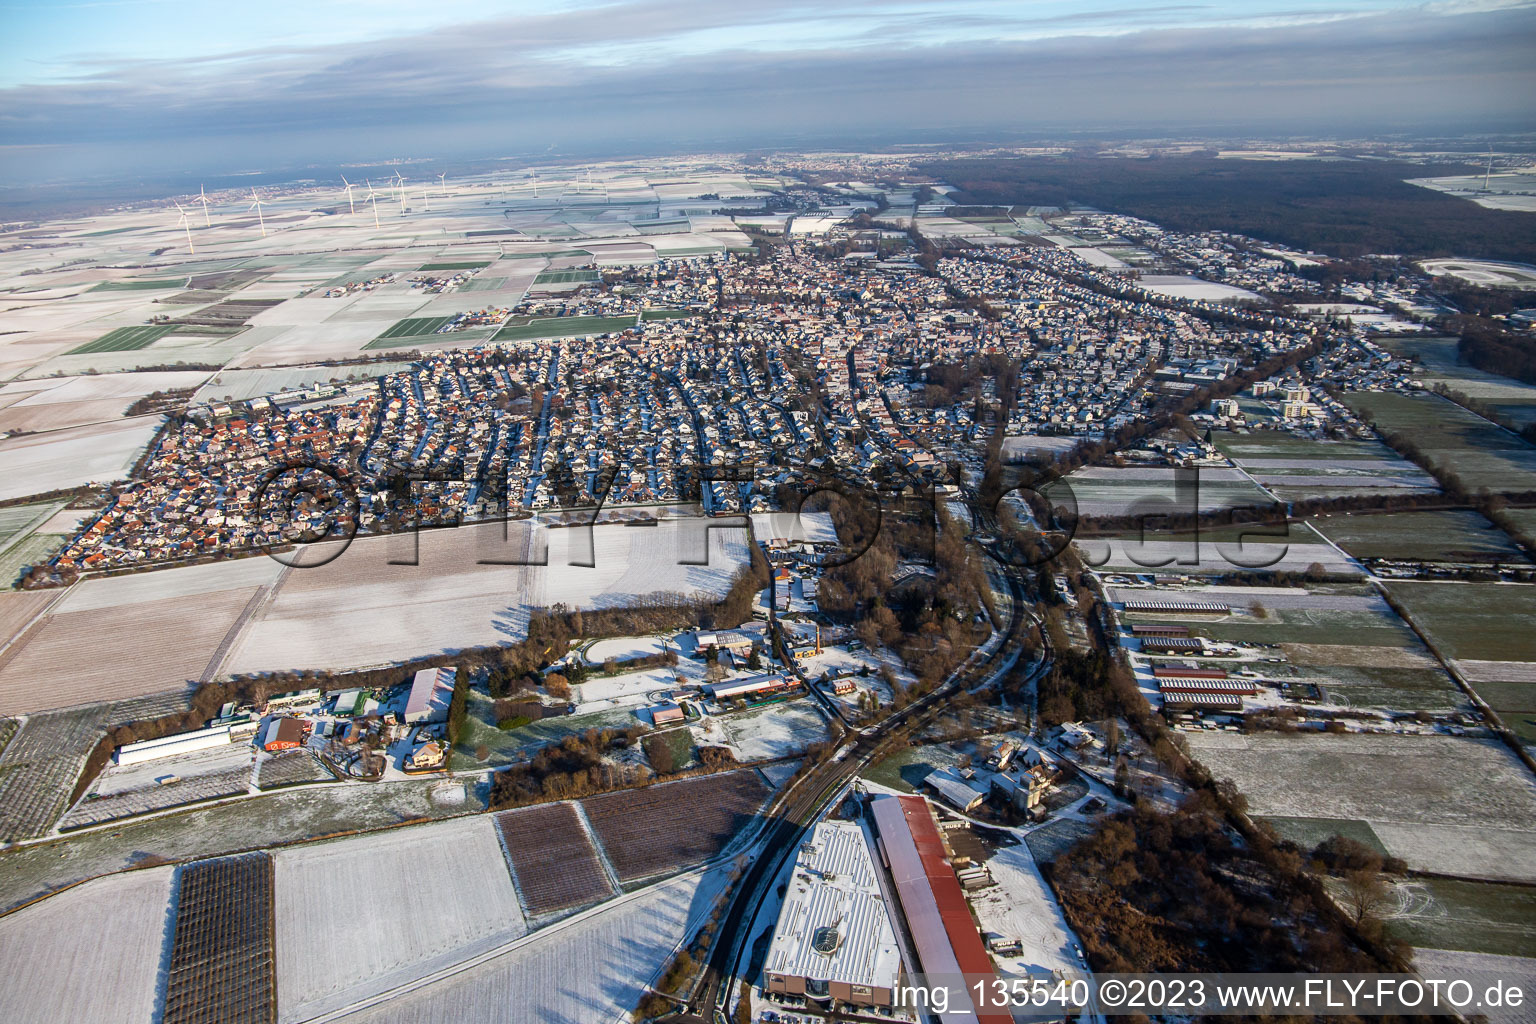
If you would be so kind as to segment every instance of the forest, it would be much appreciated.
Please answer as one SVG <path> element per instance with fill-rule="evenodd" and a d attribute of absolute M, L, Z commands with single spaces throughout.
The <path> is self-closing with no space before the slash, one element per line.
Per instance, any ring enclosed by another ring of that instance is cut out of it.
<path fill-rule="evenodd" d="M 1536 213 L 1488 210 L 1464 199 L 1405 183 L 1407 178 L 1472 173 L 1475 168 L 1382 161 L 1264 161 L 1219 159 L 1208 154 L 1127 159 L 1072 156 L 934 161 L 916 169 L 959 187 L 956 202 L 980 205 L 1014 204 L 1066 207 L 1070 202 L 1142 217 L 1175 231 L 1231 231 L 1302 249 L 1345 258 L 1380 253 L 1536 261 Z"/>

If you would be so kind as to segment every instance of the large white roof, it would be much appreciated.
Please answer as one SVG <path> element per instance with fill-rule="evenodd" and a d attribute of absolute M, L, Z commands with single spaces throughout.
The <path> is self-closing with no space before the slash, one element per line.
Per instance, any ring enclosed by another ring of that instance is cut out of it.
<path fill-rule="evenodd" d="M 818 823 L 809 841 L 802 846 L 765 961 L 765 970 L 776 974 L 881 987 L 894 987 L 900 974 L 900 957 L 888 910 L 881 896 L 872 857 L 860 826 L 853 822 L 825 821 Z"/>

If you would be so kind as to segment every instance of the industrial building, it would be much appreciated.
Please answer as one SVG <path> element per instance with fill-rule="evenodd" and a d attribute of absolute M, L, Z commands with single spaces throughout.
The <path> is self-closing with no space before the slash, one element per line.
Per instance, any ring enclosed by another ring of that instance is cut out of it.
<path fill-rule="evenodd" d="M 776 673 L 769 673 L 736 680 L 708 685 L 704 687 L 715 700 L 721 701 L 739 698 L 749 699 L 776 694 L 790 688 L 784 676 Z"/>
<path fill-rule="evenodd" d="M 404 714 L 405 724 L 412 725 L 442 722 L 447 720 L 456 678 L 456 669 L 452 667 L 422 669 L 415 674 Z"/>
<path fill-rule="evenodd" d="M 919 796 L 876 795 L 870 808 L 878 834 L 881 857 L 893 880 L 902 917 L 915 949 L 921 971 L 931 978 L 953 979 L 964 974 L 964 985 L 950 987 L 948 1012 L 928 1014 L 943 1024 L 964 1021 L 979 1024 L 1013 1024 L 1010 1014 L 996 1011 L 978 1011 L 970 996 L 979 981 L 989 988 L 996 974 L 948 855 L 928 801 Z"/>
<path fill-rule="evenodd" d="M 866 1007 L 891 1007 L 903 970 L 893 926 L 882 898 L 874 862 L 860 825 L 845 821 L 821 821 L 801 847 L 770 944 L 764 965 L 764 988 L 769 994 L 800 995 L 812 1000 Z"/>

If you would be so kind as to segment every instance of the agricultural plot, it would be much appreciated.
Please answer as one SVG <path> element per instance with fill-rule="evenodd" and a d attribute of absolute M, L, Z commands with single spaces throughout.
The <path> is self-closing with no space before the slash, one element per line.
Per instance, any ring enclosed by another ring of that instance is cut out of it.
<path fill-rule="evenodd" d="M 312 752 L 305 750 L 278 753 L 259 760 L 256 769 L 255 784 L 257 788 L 265 791 L 289 786 L 334 781 L 335 777 Z"/>
<path fill-rule="evenodd" d="M 737 771 L 591 797 L 583 801 L 583 808 L 620 880 L 626 884 L 708 860 L 717 854 L 752 821 L 768 792 L 755 771 Z"/>
<path fill-rule="evenodd" d="M 398 322 L 378 336 L 377 341 L 401 338 L 410 338 L 433 335 L 451 319 L 448 315 L 437 317 L 423 317 L 409 318 Z"/>
<path fill-rule="evenodd" d="M 1276 499 L 1235 469 L 1203 469 L 1199 471 L 1197 488 L 1182 491 L 1175 483 L 1179 471 L 1170 467 L 1088 467 L 1041 489 L 1052 504 L 1072 509 L 1075 502 L 1077 514 L 1088 516 L 1156 515 L 1274 505 Z"/>
<path fill-rule="evenodd" d="M 111 875 L 89 881 L 0 919 L 0 959 L 7 967 L 0 988 L 0 1018 L 10 1021 L 65 1021 L 98 1024 L 145 1024 L 155 1019 L 157 978 L 167 929 L 173 868 L 165 866 Z"/>
<path fill-rule="evenodd" d="M 491 821 L 473 816 L 287 849 L 276 852 L 277 977 L 280 1021 L 304 1020 L 422 976 L 526 934 L 527 928 Z"/>
<path fill-rule="evenodd" d="M 496 821 L 524 905 L 530 915 L 536 916 L 578 907 L 617 895 L 580 820 L 580 813 L 573 804 L 558 803 L 505 812 L 496 816 Z"/>
<path fill-rule="evenodd" d="M 471 261 L 467 262 L 437 262 L 425 264 L 419 267 L 419 271 L 448 271 L 452 272 L 481 269 L 489 265 L 489 261 Z"/>
<path fill-rule="evenodd" d="M 0 841 L 13 841 L 39 836 L 51 829 L 63 811 L 88 755 L 102 736 L 103 710 L 94 708 L 28 716 L 0 754 Z"/>
<path fill-rule="evenodd" d="M 574 316 L 535 319 L 525 324 L 509 324 L 499 329 L 491 340 L 496 343 L 524 340 L 605 334 L 621 332 L 636 327 L 636 316 L 625 315 L 621 316 Z"/>
<path fill-rule="evenodd" d="M 196 393 L 193 400 L 201 402 L 216 400 L 241 401 L 285 391 L 307 388 L 319 383 L 338 381 L 371 379 L 405 370 L 411 365 L 406 362 L 387 362 L 356 366 L 281 367 L 221 370 L 205 383 Z"/>
<path fill-rule="evenodd" d="M 440 779 L 411 778 L 362 786 L 318 785 L 277 790 L 256 798 L 191 806 L 174 814 L 117 822 L 111 828 L 73 832 L 66 843 L 29 845 L 0 852 L 0 910 L 88 878 L 134 866 L 150 855 L 183 862 L 330 836 L 345 832 L 364 832 L 404 820 L 433 820 L 484 809 L 483 801 L 459 783 L 459 802 L 454 802 Z M 138 718 L 172 709 L 161 708 L 132 716 Z"/>
<path fill-rule="evenodd" d="M 1074 541 L 1087 564 L 1113 571 L 1163 571 L 1194 574 L 1218 574 L 1252 570 L 1304 572 L 1316 564 L 1331 575 L 1359 575 L 1361 570 L 1315 533 L 1308 524 L 1299 522 L 1239 527 L 1228 526 L 1203 528 L 1198 534 L 1159 532 L 1153 519 L 1144 535 L 1133 531 L 1110 537 L 1079 537 Z"/>
<path fill-rule="evenodd" d="M 1489 406 L 1521 428 L 1536 421 L 1536 386 L 1475 368 L 1461 363 L 1458 354 L 1458 339 L 1451 337 L 1413 337 L 1387 340 L 1385 344 L 1393 353 L 1416 358 L 1424 368 L 1421 378 L 1427 386 L 1444 383 L 1449 389 Z"/>
<path fill-rule="evenodd" d="M 37 504 L 12 506 L 0 509 L 0 552 L 8 547 L 44 523 L 64 506 L 60 502 L 46 502 Z"/>
<path fill-rule="evenodd" d="M 280 668 L 355 667 L 409 659 L 427 653 L 515 641 L 524 636 L 530 610 L 562 602 L 573 609 L 631 606 L 637 597 L 661 592 L 722 598 L 746 557 L 745 530 L 705 529 L 706 519 L 677 519 L 644 529 L 605 524 L 591 528 L 591 549 L 585 548 L 585 530 L 536 528 L 527 521 L 492 523 L 404 535 L 361 538 L 330 564 L 289 574 L 274 598 L 251 619 L 225 665 L 227 672 L 264 671 Z"/>
<path fill-rule="evenodd" d="M 63 602 L 28 633 L 19 649 L 12 648 L 0 670 L 0 713 L 15 714 L 186 689 L 205 675 L 211 658 L 257 591 L 253 588 L 95 608 L 73 608 L 70 599 Z"/>
<path fill-rule="evenodd" d="M 1456 478 L 1467 491 L 1518 492 L 1536 490 L 1536 448 L 1508 431 L 1439 396 L 1428 394 L 1407 395 L 1388 392 L 1356 392 L 1343 396 L 1350 407 L 1385 433 L 1399 433 L 1415 440 L 1430 463 Z"/>
<path fill-rule="evenodd" d="M 1358 495 L 1426 493 L 1439 489 L 1433 478 L 1380 442 L 1359 440 L 1341 441 L 1302 438 L 1279 431 L 1258 431 L 1244 434 L 1224 432 L 1213 436 L 1213 444 L 1266 489 L 1285 501 Z"/>
<path fill-rule="evenodd" d="M 157 391 L 183 390 L 198 386 L 208 377 L 207 371 L 145 371 L 130 373 L 101 373 L 67 377 L 56 377 L 13 382 L 0 388 L 0 398 L 17 395 L 21 398 L 8 408 L 12 411 L 53 406 L 81 407 L 116 404 L 119 413 L 136 399 Z"/>
<path fill-rule="evenodd" d="M 1232 614 L 1209 621 L 1141 613 L 1125 613 L 1123 617 L 1132 622 L 1183 621 L 1195 634 L 1230 642 L 1277 645 L 1285 661 L 1260 665 L 1265 679 L 1277 682 L 1314 684 L 1323 687 L 1326 702 L 1337 706 L 1440 713 L 1471 710 L 1469 702 L 1415 634 L 1376 593 L 1355 585 L 1332 585 L 1324 592 L 1298 592 L 1273 588 L 1208 588 L 1187 593 L 1188 599 L 1221 601 L 1236 609 Z M 1138 596 L 1134 589 L 1117 590 L 1121 597 Z"/>
<path fill-rule="evenodd" d="M 1310 525 L 1356 558 L 1466 563 L 1525 562 L 1526 558 L 1501 530 L 1479 513 L 1469 510 L 1450 510 L 1372 514 L 1337 515 L 1311 520 Z"/>
<path fill-rule="evenodd" d="M 1443 655 L 1453 660 L 1468 682 L 1525 744 L 1536 743 L 1536 637 L 1529 624 L 1536 620 L 1536 585 L 1417 582 L 1392 582 L 1388 591 Z"/>
<path fill-rule="evenodd" d="M 1462 878 L 1416 878 L 1394 885 L 1389 905 L 1383 914 L 1389 934 L 1420 948 L 1414 953 L 1419 969 L 1434 969 L 1436 957 L 1424 955 L 1431 950 L 1460 950 L 1492 956 L 1536 956 L 1536 888 L 1483 881 L 1469 881 Z M 1526 973 L 1532 967 L 1528 959 L 1523 966 Z"/>
<path fill-rule="evenodd" d="M 1497 739 L 1438 735 L 1314 734 L 1241 734 L 1196 731 L 1186 733 L 1194 756 L 1219 779 L 1231 778 L 1248 798 L 1251 813 L 1264 818 L 1325 818 L 1367 823 L 1385 849 L 1420 871 L 1501 881 L 1536 881 L 1536 788 L 1523 764 Z"/>
<path fill-rule="evenodd" d="M 95 482 L 111 482 L 125 478 L 138 457 L 160 429 L 164 417 L 150 415 L 64 429 L 36 435 L 12 437 L 0 440 L 0 500 L 64 490 Z"/>
<path fill-rule="evenodd" d="M 102 352 L 129 351 L 145 348 L 176 329 L 172 325 L 140 325 L 118 328 L 92 341 L 71 350 L 67 354 L 86 354 Z"/>
<path fill-rule="evenodd" d="M 162 1024 L 221 1024 L 226 1021 L 274 1022 L 277 1010 L 274 941 L 273 863 L 269 854 L 257 853 L 194 863 L 180 870 Z"/>
<path fill-rule="evenodd" d="M 89 794 L 73 807 L 59 823 L 61 832 L 193 803 L 247 793 L 251 776 L 250 766 L 246 764 L 220 771 L 202 774 L 165 783 L 152 782 L 139 788 L 100 794 Z"/>
<path fill-rule="evenodd" d="M 1143 612 L 1124 612 L 1121 617 L 1130 622 L 1176 621 L 1190 626 L 1195 634 L 1235 642 L 1286 644 L 1338 645 L 1415 649 L 1421 646 L 1413 633 L 1380 598 L 1362 586 L 1338 584 L 1325 591 L 1302 592 L 1260 587 L 1206 587 L 1178 592 L 1177 600 L 1226 603 L 1233 611 L 1225 616 L 1201 616 L 1196 619 Z M 1131 588 L 1115 588 L 1120 599 L 1168 596 L 1165 592 Z"/>
<path fill-rule="evenodd" d="M 588 283 L 598 281 L 600 277 L 599 272 L 592 270 L 555 270 L 543 272 L 537 275 L 533 282 L 534 286 L 556 284 Z"/>
<path fill-rule="evenodd" d="M 457 1024 L 469 1020 L 482 1024 L 582 1024 L 623 1020 L 674 952 L 703 921 L 724 879 L 722 871 L 703 876 L 691 875 L 664 882 L 566 926 L 533 934 L 511 951 L 419 989 L 342 1018 L 348 1024 Z"/>

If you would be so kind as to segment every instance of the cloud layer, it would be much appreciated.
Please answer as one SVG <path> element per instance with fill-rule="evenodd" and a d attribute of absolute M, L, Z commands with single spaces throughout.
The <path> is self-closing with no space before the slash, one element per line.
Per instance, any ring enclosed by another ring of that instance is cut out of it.
<path fill-rule="evenodd" d="M 1536 7 L 1439 4 L 1387 11 L 1297 6 L 1236 16 L 1182 3 L 1063 8 L 1046 3 L 930 9 L 886 4 L 790 5 L 749 15 L 700 0 L 656 0 L 452 25 L 395 37 L 338 44 L 263 45 L 188 58 L 73 57 L 66 75 L 0 90 L 0 171 L 19 173 L 110 153 L 126 161 L 150 146 L 164 159 L 235 168 L 252 160 L 323 160 L 428 153 L 456 156 L 534 153 L 553 145 L 590 151 L 609 138 L 622 150 L 900 136 L 924 132 L 1019 132 L 1109 128 L 1146 134 L 1215 125 L 1251 133 L 1390 130 L 1415 124 L 1466 125 L 1467 129 L 1536 122 Z"/>

